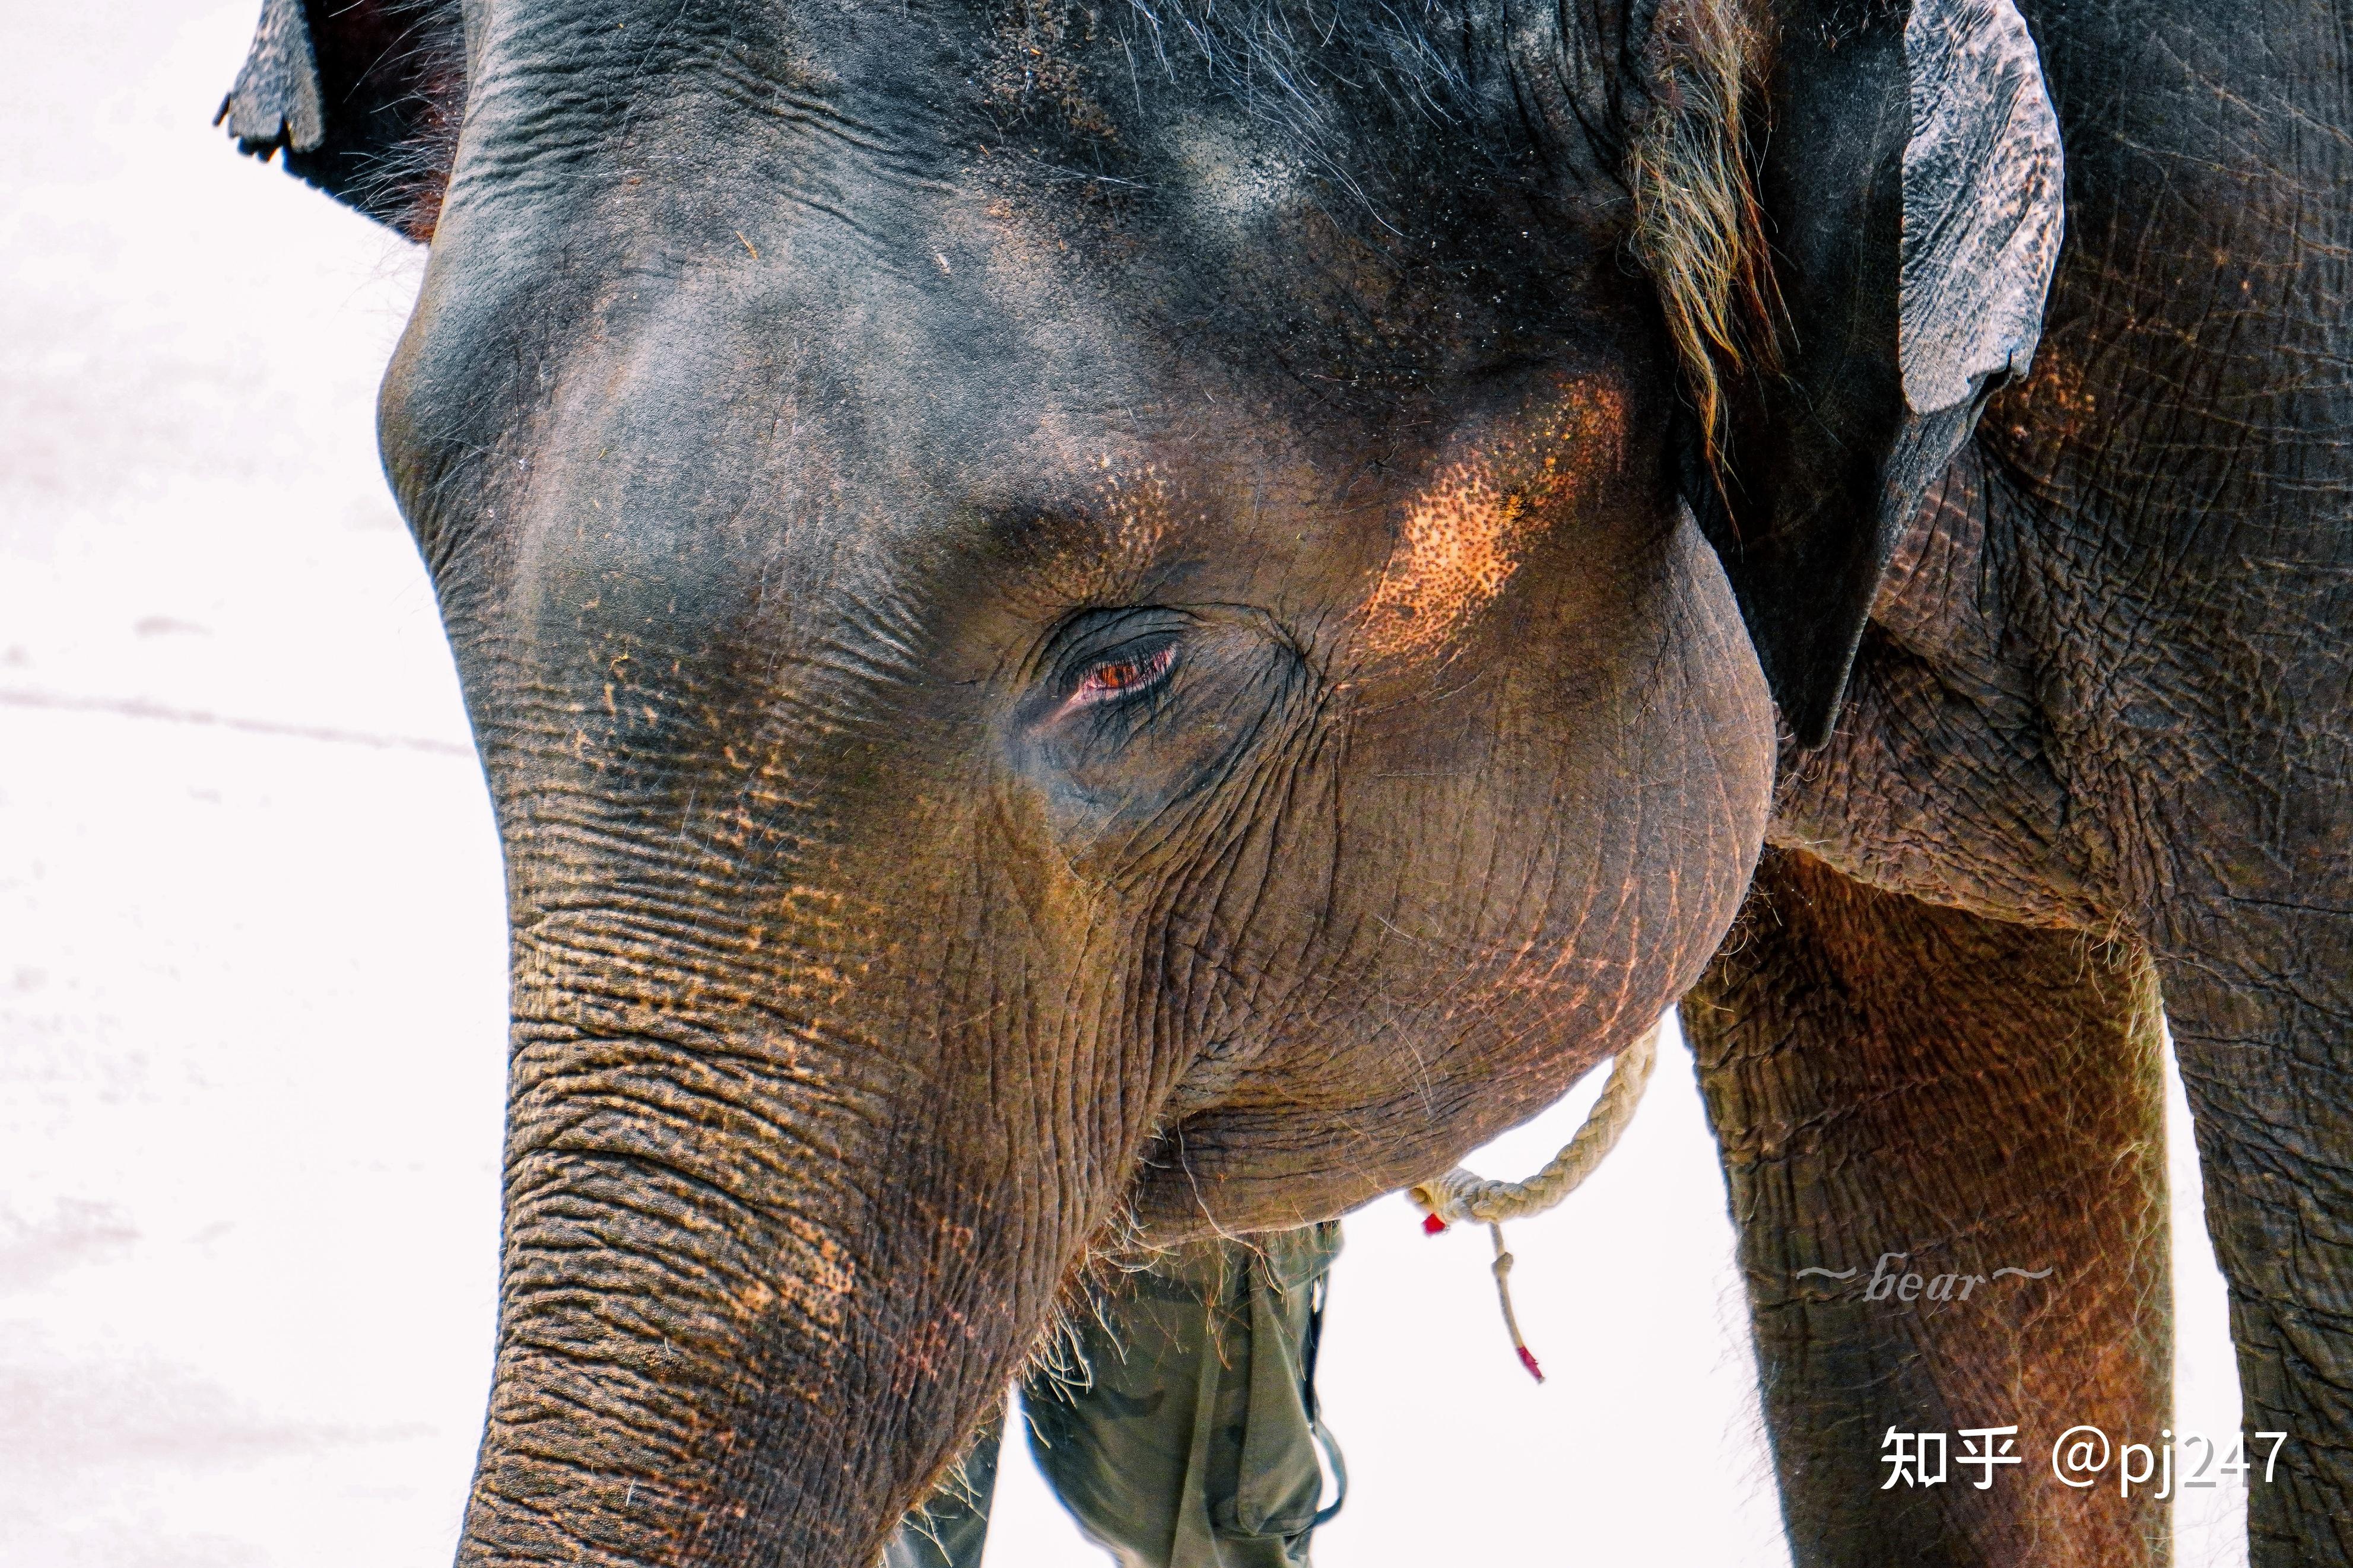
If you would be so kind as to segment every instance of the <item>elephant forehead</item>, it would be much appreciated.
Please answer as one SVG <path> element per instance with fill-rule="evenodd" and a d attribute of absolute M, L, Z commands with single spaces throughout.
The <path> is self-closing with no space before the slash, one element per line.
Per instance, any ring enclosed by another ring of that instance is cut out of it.
<path fill-rule="evenodd" d="M 1427 658 L 1444 649 L 1505 589 L 1535 542 L 1623 466 L 1627 397 L 1620 385 L 1596 378 L 1575 381 L 1510 418 L 1486 423 L 1457 438 L 1432 479 L 1405 501 L 1394 546 L 1364 607 L 1361 646 L 1377 658 Z"/>

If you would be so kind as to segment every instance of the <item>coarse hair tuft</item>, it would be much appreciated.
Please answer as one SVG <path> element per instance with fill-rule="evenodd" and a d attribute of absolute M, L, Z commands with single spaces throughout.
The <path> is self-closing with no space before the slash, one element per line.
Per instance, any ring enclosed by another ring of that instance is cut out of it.
<path fill-rule="evenodd" d="M 1783 316 L 1756 184 L 1753 132 L 1760 124 L 1770 42 L 1741 0 L 1662 0 L 1647 47 L 1651 107 L 1631 125 L 1625 170 L 1635 206 L 1634 250 L 1652 280 L 1698 417 L 1708 465 L 1717 470 L 1724 454 L 1726 390 L 1738 381 L 1772 375 L 1779 369 Z"/>

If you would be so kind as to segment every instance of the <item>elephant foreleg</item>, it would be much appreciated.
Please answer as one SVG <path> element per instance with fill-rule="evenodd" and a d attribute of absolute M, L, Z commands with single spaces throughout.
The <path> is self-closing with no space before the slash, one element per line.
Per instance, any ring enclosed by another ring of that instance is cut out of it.
<path fill-rule="evenodd" d="M 2353 918 L 2324 909 L 2294 910 L 2284 903 L 2224 908 L 2187 936 L 2198 942 L 2182 958 L 2161 962 L 2166 1002 L 2196 1131 L 2210 1232 L 2230 1288 L 2231 1323 L 2242 1381 L 2251 1556 L 2255 1568 L 2353 1563 Z M 2271 954 L 2263 963 L 2224 957 L 2232 952 Z"/>
<path fill-rule="evenodd" d="M 2171 1333 L 2160 1037 L 2149 969 L 2063 932 L 2006 925 L 1864 888 L 1803 855 L 1768 851 L 1743 924 L 1683 1009 L 1725 1167 L 1754 1321 L 1764 1400 L 1795 1561 L 1801 1564 L 2139 1564 L 2168 1559 L 2169 1512 L 2156 1479 L 2124 1489 L 2114 1458 L 2094 1486 L 2077 1489 L 2054 1478 L 2052 1445 L 2071 1426 L 2097 1426 L 2112 1444 L 2158 1444 L 2169 1422 Z M 1969 1465 L 1964 1458 L 1998 1455 L 2021 1463 Z"/>

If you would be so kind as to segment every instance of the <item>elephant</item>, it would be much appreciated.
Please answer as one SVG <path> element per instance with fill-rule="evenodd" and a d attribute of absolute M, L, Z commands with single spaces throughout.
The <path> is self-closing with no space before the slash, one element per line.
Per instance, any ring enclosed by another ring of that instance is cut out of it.
<path fill-rule="evenodd" d="M 862 1567 L 1104 1272 L 1151 1248 L 1316 1223 L 1445 1170 L 1681 1006 L 1726 1179 L 1792 1556 L 1802 1564 L 2164 1562 L 2164 1503 L 2059 1476 L 2061 1428 L 2169 1440 L 2170 1320 L 2161 1089 L 2167 1029 L 2187 1089 L 2245 1399 L 2251 1553 L 2258 1565 L 2353 1561 L 2353 985 L 2348 331 L 2353 102 L 2342 16 L 2305 0 L 271 0 L 221 118 L 244 147 L 431 247 L 379 405 L 383 465 L 432 578 L 497 813 L 511 915 L 511 1060 L 496 1372 L 458 1561 Z M 2022 1458 L 1979 1486 L 1905 1477 L 1890 1444 L 1927 1430 L 1987 1433 Z M 1880 1291 L 1888 1258 L 1929 1287 Z"/>

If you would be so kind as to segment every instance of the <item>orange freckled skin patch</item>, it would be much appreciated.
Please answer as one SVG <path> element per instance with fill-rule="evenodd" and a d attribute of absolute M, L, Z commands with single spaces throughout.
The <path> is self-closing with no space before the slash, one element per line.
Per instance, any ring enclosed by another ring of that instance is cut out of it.
<path fill-rule="evenodd" d="M 1443 651 L 1509 584 L 1531 542 L 1623 462 L 1624 396 L 1616 387 L 1580 382 L 1533 419 L 1520 421 L 1500 438 L 1490 432 L 1472 453 L 1447 464 L 1409 504 L 1393 552 L 1363 610 L 1363 648 L 1378 658 L 1424 658 Z"/>
<path fill-rule="evenodd" d="M 1053 554 L 1039 561 L 1038 580 L 1045 593 L 1080 602 L 1099 602 L 1109 585 L 1117 593 L 1159 559 L 1170 534 L 1187 523 L 1206 521 L 1198 507 L 1187 507 L 1181 489 L 1150 462 L 1122 468 L 1110 456 L 1098 453 L 1087 460 L 1095 470 L 1086 489 L 1074 497 L 1070 510 L 1087 526 L 1085 533 L 1065 536 Z"/>

